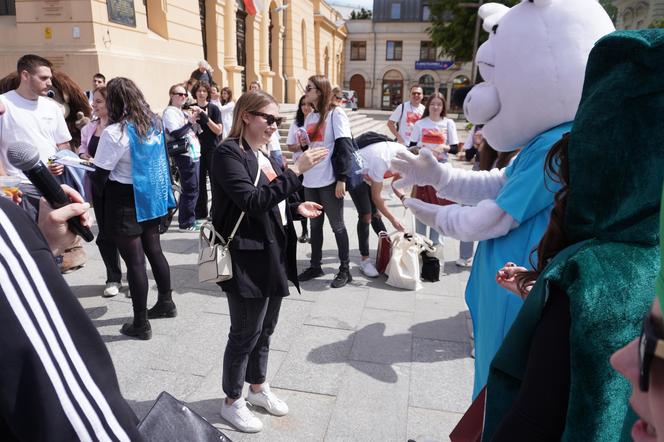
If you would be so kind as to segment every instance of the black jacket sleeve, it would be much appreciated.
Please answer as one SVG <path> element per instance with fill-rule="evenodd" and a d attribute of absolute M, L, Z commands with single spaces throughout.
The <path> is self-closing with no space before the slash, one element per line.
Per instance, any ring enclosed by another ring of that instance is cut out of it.
<path fill-rule="evenodd" d="M 169 136 L 170 136 L 175 139 L 178 139 L 183 138 L 192 127 L 191 123 L 187 122 L 185 125 L 178 129 L 169 132 Z"/>
<path fill-rule="evenodd" d="M 333 152 L 331 158 L 331 162 L 335 176 L 336 181 L 346 182 L 351 173 L 351 156 L 354 149 L 353 147 L 351 138 L 345 137 L 335 139 Z"/>
<path fill-rule="evenodd" d="M 143 441 L 136 428 L 138 419 L 121 394 L 111 358 L 95 327 L 61 275 L 48 246 L 37 226 L 24 212 L 6 199 L 0 199 L 0 242 L 4 244 L 0 256 L 0 346 L 2 353 L 0 360 L 0 373 L 2 380 L 0 391 L 0 440 L 61 441 L 84 440 Z"/>

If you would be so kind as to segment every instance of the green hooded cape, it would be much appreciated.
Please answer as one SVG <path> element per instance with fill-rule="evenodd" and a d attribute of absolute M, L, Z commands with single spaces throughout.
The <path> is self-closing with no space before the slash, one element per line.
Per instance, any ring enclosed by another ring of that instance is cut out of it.
<path fill-rule="evenodd" d="M 492 363 L 487 388 L 483 442 L 490 439 L 517 396 L 525 370 L 532 338 L 548 297 L 550 283 L 554 284 L 568 295 L 571 317 L 570 340 L 571 382 L 565 430 L 562 439 L 574 441 L 599 441 L 630 440 L 629 433 L 635 417 L 628 407 L 630 384 L 610 367 L 609 358 L 614 352 L 638 336 L 642 319 L 652 301 L 659 264 L 658 235 L 658 218 L 664 167 L 664 30 L 617 31 L 599 40 L 589 57 L 582 96 L 569 141 L 569 186 L 563 229 L 573 245 L 560 252 L 546 267 L 534 286 Z"/>

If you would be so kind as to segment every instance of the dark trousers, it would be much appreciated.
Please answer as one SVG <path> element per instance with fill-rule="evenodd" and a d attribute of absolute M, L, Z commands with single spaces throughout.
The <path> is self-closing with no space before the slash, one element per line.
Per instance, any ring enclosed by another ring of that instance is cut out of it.
<path fill-rule="evenodd" d="M 205 147 L 201 146 L 201 155 L 199 163 L 199 174 L 198 195 L 195 207 L 195 219 L 203 219 L 208 217 L 208 205 L 207 180 L 211 167 L 212 156 L 214 149 L 210 147 Z"/>
<path fill-rule="evenodd" d="M 181 190 L 178 211 L 179 228 L 187 228 L 195 225 L 195 209 L 199 193 L 199 161 L 194 162 L 191 157 L 184 155 L 177 155 L 172 158 L 179 172 Z M 207 207 L 207 200 L 205 203 Z"/>
<path fill-rule="evenodd" d="M 336 197 L 335 192 L 336 182 L 327 186 L 319 188 L 305 188 L 305 192 L 306 200 L 316 202 L 322 205 L 324 214 L 328 219 L 334 234 L 338 251 L 341 268 L 349 269 L 349 240 L 343 218 L 343 214 L 344 200 Z M 310 261 L 311 267 L 320 268 L 322 259 L 323 231 L 324 215 L 310 219 L 311 227 L 310 243 L 312 252 Z"/>
<path fill-rule="evenodd" d="M 235 400 L 241 396 L 244 382 L 252 384 L 261 384 L 265 382 L 266 378 L 270 339 L 277 325 L 282 298 L 278 297 L 260 298 L 244 298 L 238 294 L 228 293 L 226 295 L 230 311 L 231 325 L 223 361 L 222 388 L 227 397 Z"/>
<path fill-rule="evenodd" d="M 93 208 L 99 231 L 95 241 L 105 265 L 107 275 L 106 279 L 106 283 L 114 282 L 121 283 L 121 278 L 120 255 L 117 246 L 110 236 L 106 232 L 104 228 L 104 202 L 103 195 L 93 189 L 92 192 L 92 200 Z"/>
<path fill-rule="evenodd" d="M 357 232 L 360 252 L 362 257 L 369 257 L 369 226 L 370 224 L 376 234 L 387 230 L 378 211 L 371 197 L 371 187 L 365 182 L 363 182 L 354 188 L 349 192 L 358 213 Z"/>

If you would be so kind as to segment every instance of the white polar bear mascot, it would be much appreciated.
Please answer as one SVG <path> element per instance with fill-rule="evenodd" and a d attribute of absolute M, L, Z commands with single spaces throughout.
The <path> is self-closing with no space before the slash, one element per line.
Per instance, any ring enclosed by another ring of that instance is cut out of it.
<path fill-rule="evenodd" d="M 410 197 L 404 203 L 418 218 L 444 235 L 467 241 L 480 241 L 466 291 L 466 301 L 472 314 L 475 342 L 475 371 L 474 398 L 486 383 L 490 363 L 522 305 L 522 300 L 496 285 L 495 274 L 506 262 L 529 263 L 531 251 L 536 247 L 548 223 L 557 184 L 545 179 L 544 166 L 546 155 L 552 145 L 569 131 L 580 100 L 586 64 L 591 48 L 598 39 L 614 30 L 612 22 L 597 0 L 525 0 L 511 8 L 495 3 L 484 4 L 478 12 L 490 37 L 479 49 L 475 58 L 484 82 L 474 87 L 464 101 L 465 116 L 475 124 L 484 124 L 483 134 L 491 146 L 500 152 L 523 148 L 511 165 L 502 170 L 470 171 L 455 169 L 449 164 L 439 164 L 427 150 L 417 156 L 405 151 L 392 161 L 392 169 L 403 177 L 395 183 L 399 187 L 433 185 L 440 196 L 464 205 L 436 206 Z"/>

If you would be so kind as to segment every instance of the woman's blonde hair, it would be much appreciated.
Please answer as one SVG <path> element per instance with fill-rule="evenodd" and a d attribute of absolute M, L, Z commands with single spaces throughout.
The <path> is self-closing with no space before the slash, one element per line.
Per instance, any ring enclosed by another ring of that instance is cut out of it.
<path fill-rule="evenodd" d="M 250 92 L 242 94 L 235 105 L 232 125 L 227 138 L 241 138 L 243 134 L 245 124 L 243 117 L 246 113 L 255 112 L 270 104 L 278 104 L 274 97 L 266 92 L 262 91 Z"/>

